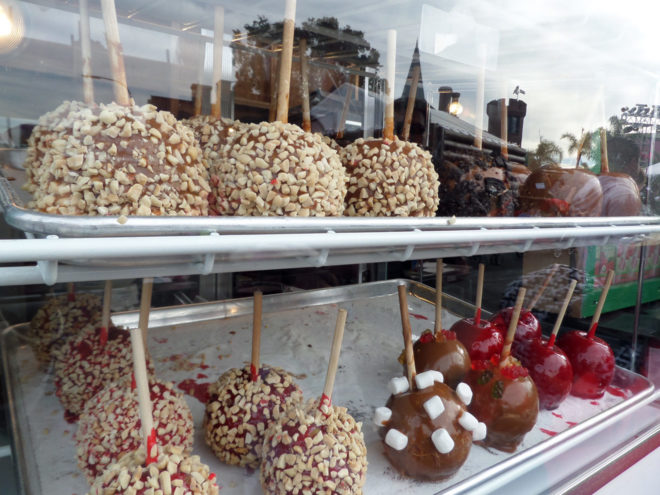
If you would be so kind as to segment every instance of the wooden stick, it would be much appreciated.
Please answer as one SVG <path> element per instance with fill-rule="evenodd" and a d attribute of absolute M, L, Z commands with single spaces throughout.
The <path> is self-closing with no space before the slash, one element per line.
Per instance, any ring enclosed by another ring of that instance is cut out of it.
<path fill-rule="evenodd" d="M 216 96 L 211 108 L 211 115 L 216 118 L 221 118 L 221 104 L 222 82 L 222 60 L 224 24 L 224 7 L 216 6 L 214 12 L 214 30 L 213 53 L 213 82 L 216 92 Z"/>
<path fill-rule="evenodd" d="M 412 80 L 410 88 L 402 132 L 402 139 L 406 141 L 409 139 L 410 128 L 411 126 L 415 102 L 417 93 L 421 70 L 421 66 L 416 65 L 413 70 Z"/>
<path fill-rule="evenodd" d="M 125 67 L 124 64 L 123 51 L 120 40 L 115 3 L 114 0 L 101 0 L 102 10 L 106 33 L 106 38 L 109 54 L 115 99 L 118 104 L 126 106 L 130 105 L 130 99 L 128 91 Z"/>
<path fill-rule="evenodd" d="M 102 313 L 101 328 L 101 337 L 100 335 L 102 346 L 104 346 L 107 342 L 108 334 L 110 326 L 110 314 L 112 294 L 112 280 L 106 280 L 104 286 L 104 292 Z"/>
<path fill-rule="evenodd" d="M 325 383 L 320 405 L 325 405 L 330 406 L 336 373 L 337 371 L 339 358 L 346 320 L 347 318 L 347 311 L 344 309 L 339 309 L 332 345 L 330 358 L 329 360 Z"/>
<path fill-rule="evenodd" d="M 79 0 L 80 26 L 80 36 L 81 48 L 83 88 L 84 102 L 89 105 L 94 105 L 94 92 L 92 75 L 91 60 L 90 26 L 88 4 L 88 0 Z"/>
<path fill-rule="evenodd" d="M 608 148 L 607 143 L 607 135 L 605 129 L 601 128 L 600 130 L 601 152 L 601 173 L 609 173 L 609 164 L 607 148 Z"/>
<path fill-rule="evenodd" d="M 345 100 L 344 102 L 336 136 L 337 139 L 340 139 L 344 137 L 345 127 L 347 116 L 348 110 L 350 106 L 351 94 L 350 87 L 347 86 L 346 91 Z"/>
<path fill-rule="evenodd" d="M 560 327 L 566 312 L 571 300 L 573 293 L 577 283 L 577 279 L 572 279 L 568 291 L 566 295 L 554 326 L 552 332 L 548 341 L 548 347 L 552 348 L 553 347 Z"/>
<path fill-rule="evenodd" d="M 440 258 L 436 260 L 436 288 L 435 311 L 435 333 L 438 334 L 442 329 L 442 290 L 443 260 Z"/>
<path fill-rule="evenodd" d="M 307 54 L 307 39 L 303 37 L 300 40 L 299 48 L 301 68 L 301 81 L 302 103 L 302 129 L 307 132 L 311 132 L 311 117 L 309 95 L 309 70 Z"/>
<path fill-rule="evenodd" d="M 526 288 L 521 288 L 519 291 L 509 325 L 500 360 L 500 364 L 503 364 L 510 355 L 511 346 L 514 339 L 526 291 Z"/>
<path fill-rule="evenodd" d="M 508 110 L 506 98 L 502 98 L 499 103 L 500 105 L 500 134 L 502 142 L 501 148 L 501 152 L 504 159 L 508 159 Z"/>
<path fill-rule="evenodd" d="M 406 288 L 405 283 L 398 286 L 399 303 L 402 327 L 405 349 L 405 359 L 407 372 L 407 376 L 409 383 L 410 390 L 414 390 L 414 380 L 416 375 L 416 371 L 414 359 L 412 338 L 412 334 L 409 317 Z"/>
<path fill-rule="evenodd" d="M 260 343 L 262 320 L 262 291 L 255 291 L 253 298 L 253 322 L 252 343 L 251 364 L 250 368 L 252 381 L 256 382 L 258 378 L 258 373 L 260 366 Z"/>
<path fill-rule="evenodd" d="M 531 312 L 540 299 L 542 295 L 548 286 L 550 281 L 558 269 L 559 265 L 555 263 L 552 266 L 551 270 L 545 278 L 543 283 L 541 287 L 535 295 L 528 307 L 528 311 Z"/>
<path fill-rule="evenodd" d="M 295 23 L 296 0 L 286 0 L 283 33 L 283 40 L 279 74 L 279 81 L 277 93 L 277 111 L 276 120 L 284 123 L 288 123 L 289 97 L 293 46 Z"/>
<path fill-rule="evenodd" d="M 607 274 L 605 283 L 598 302 L 596 310 L 592 318 L 590 329 L 588 333 L 588 338 L 593 339 L 596 331 L 601 314 L 603 308 L 614 276 L 614 270 L 609 270 Z"/>
<path fill-rule="evenodd" d="M 148 327 L 149 315 L 152 297 L 153 285 L 153 278 L 145 278 L 143 280 L 141 298 L 139 321 L 138 325 L 141 330 L 143 339 L 143 345 L 146 347 L 148 332 Z"/>
<path fill-rule="evenodd" d="M 157 445 L 156 452 L 152 452 L 155 445 L 155 432 L 153 426 L 153 416 L 147 374 L 145 351 L 139 328 L 135 328 L 130 330 L 133 359 L 133 365 L 138 399 L 140 419 L 141 420 L 143 440 L 147 456 L 147 466 L 157 455 Z"/>
<path fill-rule="evenodd" d="M 484 271 L 485 267 L 483 263 L 480 263 L 478 269 L 477 289 L 475 305 L 476 307 L 474 321 L 475 319 L 475 325 L 480 325 L 482 300 L 484 280 Z"/>
<path fill-rule="evenodd" d="M 383 133 L 383 139 L 392 141 L 394 138 L 394 96 L 395 74 L 396 48 L 396 30 L 390 29 L 387 33 L 387 48 L 386 71 L 385 117 L 385 123 Z"/>

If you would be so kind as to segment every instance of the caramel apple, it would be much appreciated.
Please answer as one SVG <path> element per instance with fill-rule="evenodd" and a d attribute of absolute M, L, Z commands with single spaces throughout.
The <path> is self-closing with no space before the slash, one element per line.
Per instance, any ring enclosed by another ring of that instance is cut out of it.
<path fill-rule="evenodd" d="M 554 164 L 544 166 L 532 172 L 520 189 L 520 210 L 522 214 L 533 216 L 583 216 L 592 217 L 601 215 L 603 196 L 600 182 L 595 174 L 582 169 L 566 169 Z"/>
<path fill-rule="evenodd" d="M 477 361 L 472 363 L 472 368 L 467 377 L 466 381 L 473 391 L 474 396 L 468 410 L 479 420 L 485 423 L 487 428 L 487 434 L 483 444 L 503 451 L 514 452 L 525 436 L 535 425 L 539 408 L 539 403 L 537 389 L 527 370 L 514 358 L 509 357 L 504 364 L 494 364 L 490 361 Z"/>
<path fill-rule="evenodd" d="M 636 182 L 627 174 L 610 172 L 603 172 L 598 177 L 603 193 L 603 200 L 601 216 L 636 216 L 640 214 L 641 210 L 641 202 L 639 190 Z"/>
<path fill-rule="evenodd" d="M 463 379 L 470 368 L 470 357 L 465 347 L 456 337 L 456 333 L 446 330 L 434 333 L 430 330 L 425 330 L 420 337 L 413 345 L 413 350 L 416 369 L 420 372 L 435 370 L 443 374 L 445 383 L 454 389 Z"/>

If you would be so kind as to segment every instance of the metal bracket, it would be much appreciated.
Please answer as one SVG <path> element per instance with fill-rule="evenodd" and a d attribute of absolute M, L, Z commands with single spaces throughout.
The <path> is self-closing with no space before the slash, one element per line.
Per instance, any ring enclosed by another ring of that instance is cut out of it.
<path fill-rule="evenodd" d="M 215 263 L 215 253 L 208 253 L 204 255 L 203 263 L 202 261 L 201 266 L 201 274 L 206 275 L 211 274 Z M 219 234 L 216 232 L 210 232 L 209 236 L 219 237 Z"/>
<path fill-rule="evenodd" d="M 415 244 L 412 244 L 407 246 L 404 252 L 400 257 L 400 261 L 404 262 L 410 259 L 415 248 Z M 421 232 L 420 229 L 413 229 L 413 232 Z"/>
<path fill-rule="evenodd" d="M 55 284 L 57 280 L 58 274 L 58 261 L 54 260 L 47 260 L 43 261 L 38 261 L 37 266 L 45 284 L 51 286 Z M 56 235 L 48 235 L 45 239 L 57 239 L 60 238 Z"/>
<path fill-rule="evenodd" d="M 480 242 L 476 242 L 472 247 L 468 256 L 472 256 L 476 255 L 480 248 Z M 489 229 L 483 228 L 485 227 L 480 227 L 480 230 L 482 231 L 486 231 Z"/>
<path fill-rule="evenodd" d="M 310 257 L 310 261 L 314 267 L 320 267 L 326 264 L 329 253 L 329 248 L 323 248 L 320 253 L 316 256 Z M 334 230 L 329 229 L 326 233 L 331 235 L 336 233 Z"/>

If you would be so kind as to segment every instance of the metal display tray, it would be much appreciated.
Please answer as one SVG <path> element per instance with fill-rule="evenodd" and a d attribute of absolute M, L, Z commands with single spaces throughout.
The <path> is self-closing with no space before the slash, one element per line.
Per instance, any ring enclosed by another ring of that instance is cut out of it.
<path fill-rule="evenodd" d="M 333 398 L 334 403 L 346 406 L 357 421 L 362 421 L 369 463 L 364 493 L 369 495 L 403 493 L 429 494 L 488 493 L 503 482 L 527 473 L 588 439 L 614 422 L 618 422 L 654 399 L 654 386 L 645 378 L 621 368 L 616 369 L 613 385 L 601 399 L 591 401 L 569 397 L 555 411 L 541 411 L 536 425 L 515 453 L 510 454 L 473 446 L 466 462 L 455 476 L 443 482 L 421 482 L 404 478 L 397 474 L 384 457 L 381 442 L 371 418 L 374 408 L 385 404 L 388 397 L 387 383 L 391 377 L 402 375 L 403 369 L 397 360 L 402 348 L 397 286 L 402 283 L 407 285 L 413 334 L 433 326 L 435 289 L 406 279 L 366 284 L 264 296 L 261 362 L 285 368 L 295 376 L 307 398 L 321 395 L 338 306 L 348 309 L 348 316 Z M 24 334 L 27 323 L 8 327 L 2 334 L 2 352 L 11 426 L 22 484 L 27 494 L 83 494 L 88 485 L 76 465 L 73 436 L 76 426 L 65 422 L 62 408 L 55 395 L 52 376 L 39 370 Z M 186 393 L 191 393 L 216 379 L 224 370 L 249 363 L 252 302 L 249 298 L 229 301 L 156 309 L 151 312 L 148 346 L 159 377 L 179 384 Z M 261 493 L 258 473 L 221 464 L 204 443 L 202 425 L 204 405 L 193 395 L 185 395 L 195 422 L 195 450 L 217 475 L 224 495 Z M 445 327 L 462 317 L 473 314 L 474 306 L 446 295 L 444 300 L 443 322 Z M 128 312 L 113 315 L 114 324 L 130 327 L 137 326 L 138 313 Z"/>
<path fill-rule="evenodd" d="M 577 228 L 594 227 L 606 228 L 615 226 L 620 228 L 646 226 L 660 225 L 660 217 L 541 218 L 537 217 L 408 217 L 317 217 L 307 218 L 285 217 L 235 217 L 217 216 L 199 217 L 181 216 L 151 217 L 128 216 L 125 223 L 119 223 L 117 216 L 84 216 L 47 214 L 25 208 L 14 186 L 4 178 L 0 177 L 0 209 L 4 210 L 5 219 L 8 224 L 26 233 L 41 237 L 52 235 L 67 238 L 90 237 L 121 237 L 199 235 L 214 233 L 226 235 L 233 234 L 285 234 L 318 233 L 407 232 L 416 230 L 425 231 L 477 231 L 485 229 Z"/>

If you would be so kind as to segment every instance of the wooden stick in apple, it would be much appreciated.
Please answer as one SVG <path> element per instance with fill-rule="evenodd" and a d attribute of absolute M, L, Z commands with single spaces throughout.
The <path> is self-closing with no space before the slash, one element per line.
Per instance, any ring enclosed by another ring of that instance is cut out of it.
<path fill-rule="evenodd" d="M 215 99 L 211 107 L 211 115 L 218 119 L 221 117 L 222 75 L 222 64 L 224 23 L 224 7 L 216 6 L 214 10 L 214 27 L 213 50 L 213 84 L 215 88 Z"/>
<path fill-rule="evenodd" d="M 307 132 L 311 132 L 311 116 L 309 96 L 309 68 L 307 52 L 307 38 L 302 37 L 299 43 L 299 47 L 301 70 L 301 81 L 302 103 L 302 129 Z"/>
<path fill-rule="evenodd" d="M 394 139 L 394 94 L 395 72 L 396 50 L 396 44 L 397 32 L 393 28 L 387 31 L 387 48 L 386 71 L 386 84 L 385 107 L 385 123 L 383 133 L 383 139 L 390 141 Z"/>
<path fill-rule="evenodd" d="M 607 274 L 605 283 L 598 302 L 595 312 L 593 316 L 588 334 L 588 339 L 593 339 L 596 332 L 601 314 L 614 276 L 614 270 L 609 270 Z"/>
<path fill-rule="evenodd" d="M 444 263 L 442 258 L 436 259 L 436 288 L 435 311 L 435 332 L 436 334 L 442 331 L 442 279 Z"/>
<path fill-rule="evenodd" d="M 70 303 L 71 302 L 75 301 L 75 285 L 73 282 L 69 282 L 68 284 L 67 282 L 67 299 Z"/>
<path fill-rule="evenodd" d="M 416 97 L 420 76 L 421 69 L 420 65 L 416 65 L 413 70 L 412 80 L 410 87 L 408 100 L 404 119 L 404 123 L 401 136 L 403 140 L 408 141 Z"/>
<path fill-rule="evenodd" d="M 252 382 L 257 382 L 260 363 L 260 346 L 262 317 L 262 291 L 255 291 L 253 298 L 253 325 L 252 340 L 251 363 L 250 369 Z"/>
<path fill-rule="evenodd" d="M 332 403 L 332 394 L 336 375 L 343 337 L 345 325 L 347 317 L 347 311 L 344 309 L 339 309 L 332 345 L 330 358 L 329 360 L 323 392 L 319 406 L 325 405 L 330 406 Z"/>
<path fill-rule="evenodd" d="M 139 327 L 131 329 L 131 342 L 133 354 L 134 374 L 137 390 L 140 418 L 142 426 L 143 438 L 147 455 L 146 465 L 148 465 L 153 462 L 158 458 L 158 448 L 156 444 L 156 433 L 153 427 L 153 416 L 147 374 L 144 340 L 143 339 L 147 332 L 147 324 L 149 317 L 149 311 L 151 300 L 151 285 L 145 281 L 142 287 L 142 303 L 140 309 Z"/>
<path fill-rule="evenodd" d="M 94 92 L 92 75 L 91 62 L 90 22 L 89 19 L 88 0 L 79 0 L 80 24 L 80 37 L 82 66 L 83 88 L 84 102 L 89 105 L 93 105 L 94 101 Z"/>
<path fill-rule="evenodd" d="M 288 122 L 289 99 L 292 58 L 295 23 L 296 0 L 286 0 L 283 31 L 283 42 L 280 63 L 279 80 L 277 94 L 277 109 L 276 120 L 284 123 Z"/>
<path fill-rule="evenodd" d="M 131 105 L 128 89 L 122 46 L 120 41 L 118 24 L 115 4 L 114 0 L 101 0 L 102 12 L 105 26 L 106 36 L 113 80 L 113 86 L 115 99 L 118 104 L 126 106 Z"/>
<path fill-rule="evenodd" d="M 551 348 L 553 347 L 556 339 L 557 334 L 561 325 L 566 312 L 569 305 L 575 288 L 577 284 L 577 280 L 573 279 L 570 284 L 566 295 L 559 312 L 554 326 L 551 333 L 547 346 Z"/>
<path fill-rule="evenodd" d="M 143 345 L 146 347 L 148 332 L 148 324 L 153 288 L 153 278 L 144 278 L 142 284 L 142 288 L 139 321 L 138 327 L 141 329 L 143 340 Z"/>
<path fill-rule="evenodd" d="M 526 288 L 521 288 L 518 293 L 514 308 L 505 339 L 504 344 L 500 358 L 500 363 L 504 363 L 510 355 L 511 350 L 511 346 L 513 342 L 517 327 L 519 318 L 526 292 Z"/>
<path fill-rule="evenodd" d="M 107 342 L 109 328 L 110 326 L 110 311 L 111 305 L 112 285 L 112 281 L 106 279 L 104 286 L 104 294 L 102 312 L 102 318 L 101 323 L 100 336 L 101 342 L 104 347 Z"/>
<path fill-rule="evenodd" d="M 405 347 L 405 361 L 407 373 L 407 377 L 409 384 L 410 390 L 414 390 L 416 372 L 413 349 L 412 334 L 409 317 L 409 313 L 407 303 L 407 289 L 405 284 L 400 284 L 398 287 L 398 291 L 402 329 Z"/>
<path fill-rule="evenodd" d="M 341 115 L 336 135 L 336 139 L 342 139 L 344 136 L 346 121 L 349 107 L 350 107 L 351 94 L 351 90 L 347 82 L 346 87 L 346 93 Z"/>

